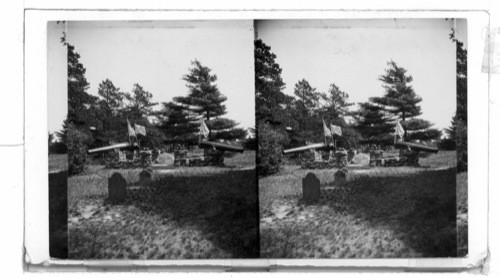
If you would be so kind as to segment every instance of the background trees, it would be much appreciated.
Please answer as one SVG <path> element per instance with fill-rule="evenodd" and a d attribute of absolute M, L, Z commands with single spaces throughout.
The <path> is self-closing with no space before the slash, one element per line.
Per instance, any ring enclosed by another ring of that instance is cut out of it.
<path fill-rule="evenodd" d="M 240 128 L 235 127 L 239 124 L 234 121 L 223 117 L 227 112 L 224 103 L 227 99 L 219 90 L 216 84 L 217 78 L 216 74 L 211 74 L 211 69 L 202 65 L 197 59 L 191 63 L 193 67 L 189 69 L 189 73 L 183 76 L 183 80 L 187 82 L 186 86 L 190 89 L 187 96 L 174 97 L 174 101 L 189 106 L 195 106 L 191 110 L 200 114 L 204 119 L 210 131 L 209 138 L 211 140 L 223 139 L 228 140 L 243 139 L 246 135 L 246 131 Z"/>
<path fill-rule="evenodd" d="M 464 48 L 464 44 L 455 38 L 454 30 L 451 31 L 450 38 L 456 45 L 456 77 L 457 81 L 456 85 L 457 91 L 457 108 L 456 113 L 452 120 L 451 127 L 446 130 L 451 140 L 455 141 L 457 152 L 457 171 L 466 171 L 468 163 L 467 146 L 467 49 Z"/>
<path fill-rule="evenodd" d="M 356 127 L 362 138 L 360 141 L 363 144 L 385 146 L 387 146 L 393 143 L 393 139 L 394 125 L 390 123 L 391 119 L 386 114 L 381 107 L 370 102 L 365 102 L 363 103 L 359 103 L 359 109 L 356 115 L 357 122 Z"/>
<path fill-rule="evenodd" d="M 419 104 L 422 100 L 414 91 L 411 85 L 413 79 L 411 75 L 406 74 L 407 70 L 399 66 L 393 61 L 389 61 L 385 74 L 379 77 L 379 80 L 383 82 L 383 86 L 386 91 L 385 95 L 381 97 L 371 97 L 370 101 L 380 106 L 384 111 L 393 116 L 394 120 L 400 120 L 405 132 L 404 139 L 409 141 L 412 140 L 426 140 L 437 139 L 442 135 L 439 130 L 431 128 L 432 124 L 428 121 L 416 118 L 418 116 L 422 114 Z"/>
<path fill-rule="evenodd" d="M 257 170 L 259 175 L 266 175 L 276 173 L 279 169 L 283 156 L 281 151 L 284 145 L 288 144 L 289 140 L 286 130 L 287 125 L 292 125 L 291 120 L 289 116 L 290 108 L 293 98 L 284 94 L 282 90 L 285 88 L 285 84 L 282 80 L 281 75 L 282 68 L 275 61 L 276 55 L 270 51 L 272 49 L 260 40 L 255 40 L 254 45 L 255 81 L 255 93 L 257 133 L 258 150 L 257 159 Z"/>

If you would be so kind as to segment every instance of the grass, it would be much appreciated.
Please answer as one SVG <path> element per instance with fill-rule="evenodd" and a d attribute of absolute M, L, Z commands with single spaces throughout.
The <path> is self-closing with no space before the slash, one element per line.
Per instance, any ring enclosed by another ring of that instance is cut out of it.
<path fill-rule="evenodd" d="M 371 258 L 388 257 L 392 258 L 407 257 L 454 257 L 466 253 L 467 247 L 459 237 L 457 248 L 457 203 L 460 212 L 460 204 L 466 204 L 466 187 L 460 184 L 464 174 L 457 175 L 454 166 L 456 160 L 453 152 L 440 152 L 439 154 L 420 159 L 421 164 L 431 168 L 393 167 L 349 171 L 347 186 L 335 187 L 333 174 L 336 170 L 303 170 L 293 166 L 286 166 L 280 174 L 259 179 L 261 256 L 267 258 Z M 320 180 L 322 185 L 320 202 L 316 205 L 298 205 L 302 192 L 302 178 L 309 172 L 314 172 Z M 467 237 L 466 228 L 459 235 Z"/>
<path fill-rule="evenodd" d="M 166 170 L 158 170 L 153 173 L 153 186 L 147 188 L 131 186 L 138 181 L 139 169 L 115 170 L 104 169 L 100 166 L 91 166 L 85 174 L 68 178 L 69 225 L 69 259 L 204 259 L 227 258 L 256 258 L 259 254 L 258 231 L 258 207 L 255 168 L 247 168 L 254 159 L 248 152 L 242 157 L 234 156 L 226 164 L 232 163 L 232 167 L 223 168 L 215 167 L 183 167 Z M 113 205 L 106 201 L 107 191 L 107 178 L 114 172 L 120 172 L 128 182 L 127 199 L 123 204 Z"/>

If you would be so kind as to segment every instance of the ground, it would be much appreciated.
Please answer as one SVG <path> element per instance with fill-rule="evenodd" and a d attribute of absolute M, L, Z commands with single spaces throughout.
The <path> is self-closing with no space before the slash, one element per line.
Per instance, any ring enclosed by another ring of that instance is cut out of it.
<path fill-rule="evenodd" d="M 97 165 L 90 166 L 86 174 L 68 177 L 68 211 L 69 259 L 182 259 L 255 258 L 259 256 L 258 229 L 258 211 L 257 188 L 254 163 L 255 159 L 255 152 L 248 151 L 226 159 L 227 168 L 207 167 L 187 167 L 164 170 L 154 170 L 153 175 L 153 185 L 149 187 L 139 187 L 135 184 L 139 179 L 140 169 L 130 170 L 109 170 Z M 120 172 L 128 182 L 127 199 L 123 204 L 112 204 L 106 200 L 107 194 L 107 179 L 114 172 Z"/>
<path fill-rule="evenodd" d="M 259 179 L 261 257 L 268 258 L 350 258 L 447 257 L 464 256 L 467 252 L 467 173 L 456 174 L 456 152 L 440 152 L 420 160 L 424 168 L 398 167 L 376 168 L 350 171 L 347 186 L 335 186 L 334 177 L 335 170 L 303 170 L 296 166 L 287 166 L 278 174 Z M 315 173 L 320 180 L 322 185 L 320 202 L 314 205 L 306 205 L 298 203 L 302 193 L 302 179 L 309 172 Z"/>

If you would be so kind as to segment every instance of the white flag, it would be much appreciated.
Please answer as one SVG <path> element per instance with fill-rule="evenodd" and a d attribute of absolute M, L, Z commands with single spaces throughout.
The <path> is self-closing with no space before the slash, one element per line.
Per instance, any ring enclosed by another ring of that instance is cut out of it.
<path fill-rule="evenodd" d="M 128 132 L 129 136 L 136 136 L 136 134 L 134 130 L 131 126 L 129 121 L 128 120 L 127 118 Z"/>
<path fill-rule="evenodd" d="M 145 136 L 146 136 L 146 131 L 145 127 L 140 125 L 134 124 L 135 129 L 135 133 L 137 134 L 141 134 Z"/>
<path fill-rule="evenodd" d="M 204 138 L 208 137 L 209 133 L 209 130 L 204 121 L 204 118 L 202 118 L 200 124 L 199 132 Z"/>
<path fill-rule="evenodd" d="M 326 137 L 331 137 L 332 135 L 332 134 L 330 130 L 325 123 L 324 119 L 323 121 L 324 135 Z"/>
<path fill-rule="evenodd" d="M 395 131 L 394 135 L 400 137 L 402 139 L 404 134 L 404 130 L 401 125 L 399 119 L 396 124 Z"/>
<path fill-rule="evenodd" d="M 341 127 L 333 125 L 334 124 L 330 124 L 331 129 L 331 133 L 333 134 L 337 134 L 338 136 L 342 136 L 342 134 Z"/>

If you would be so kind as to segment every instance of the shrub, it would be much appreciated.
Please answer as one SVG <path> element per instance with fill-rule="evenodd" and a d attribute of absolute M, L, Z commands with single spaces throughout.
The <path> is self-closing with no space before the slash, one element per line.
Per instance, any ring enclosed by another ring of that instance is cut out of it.
<path fill-rule="evenodd" d="M 70 125 L 67 129 L 66 138 L 67 142 L 68 158 L 68 171 L 70 175 L 73 175 L 81 173 L 85 170 L 86 165 L 88 161 L 87 150 L 87 145 L 91 140 L 90 136 L 77 128 L 73 125 Z"/>
<path fill-rule="evenodd" d="M 458 172 L 467 171 L 468 166 L 467 137 L 467 124 L 459 120 L 456 124 L 456 131 L 455 129 L 456 136 L 457 162 L 457 170 Z"/>
<path fill-rule="evenodd" d="M 439 149 L 444 150 L 456 150 L 456 143 L 453 139 L 449 138 L 445 138 L 439 142 Z"/>
<path fill-rule="evenodd" d="M 271 174 L 275 173 L 279 171 L 281 161 L 283 157 L 282 152 L 282 146 L 287 143 L 288 137 L 286 134 L 274 129 L 271 125 L 264 123 L 260 123 L 258 131 L 258 144 L 257 167 L 258 174 L 262 176 Z"/>

